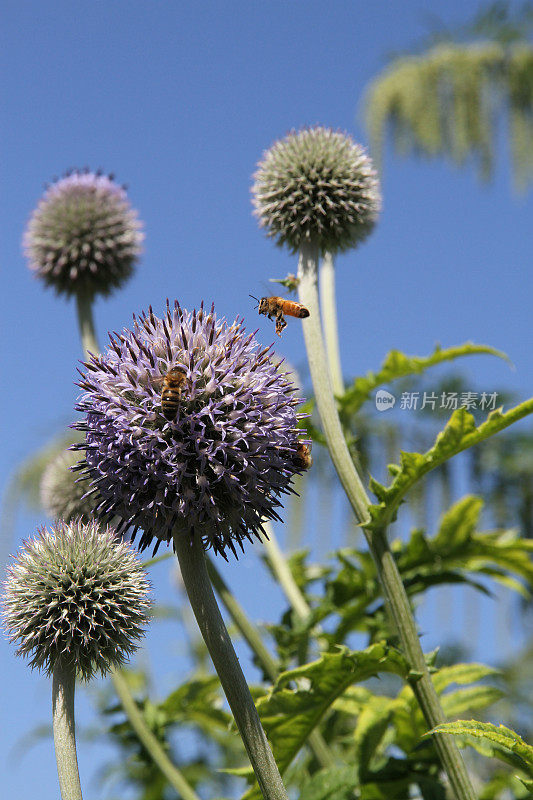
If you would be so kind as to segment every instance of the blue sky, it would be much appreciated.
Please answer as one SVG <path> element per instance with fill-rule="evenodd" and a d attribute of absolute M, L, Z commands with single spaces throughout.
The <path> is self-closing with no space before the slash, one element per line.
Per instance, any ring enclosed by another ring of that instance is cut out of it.
<path fill-rule="evenodd" d="M 129 325 L 131 314 L 152 304 L 156 311 L 176 296 L 185 308 L 214 300 L 217 312 L 230 318 L 242 313 L 266 344 L 274 339 L 271 323 L 256 317 L 249 295 L 263 293 L 269 279 L 295 270 L 295 260 L 264 237 L 251 214 L 250 178 L 264 149 L 293 127 L 318 123 L 347 130 L 366 145 L 360 104 L 368 81 L 383 67 L 387 52 L 407 48 L 424 34 L 427 12 L 441 13 L 442 3 L 407 0 L 371 4 L 354 0 L 184 3 L 129 0 L 40 3 L 35 0 L 9 0 L 4 4 L 0 52 L 2 83 L 2 238 L 0 315 L 2 320 L 2 488 L 12 468 L 73 417 L 75 369 L 80 353 L 73 306 L 46 291 L 28 272 L 19 246 L 23 228 L 47 181 L 73 166 L 101 167 L 129 185 L 129 195 L 145 224 L 146 248 L 136 275 L 121 292 L 96 304 L 95 315 L 100 334 Z M 384 210 L 374 234 L 361 248 L 338 259 L 339 320 L 345 372 L 354 375 L 376 368 L 392 346 L 417 355 L 470 339 L 506 350 L 516 370 L 495 359 L 475 358 L 466 364 L 474 386 L 514 388 L 523 399 L 531 392 L 531 236 L 532 198 L 513 196 L 503 124 L 495 177 L 489 186 L 480 186 L 473 168 L 458 170 L 442 162 L 398 160 L 387 153 L 383 182 Z M 50 741 L 38 745 L 28 754 L 15 759 L 12 747 L 32 726 L 49 722 L 48 680 L 29 672 L 3 640 L 0 644 L 4 690 L 0 761 L 6 797 L 57 798 L 55 767 Z M 267 616 L 256 591 L 247 594 L 258 568 L 254 557 L 226 569 L 251 614 Z M 91 777 L 102 762 L 102 747 L 82 744 L 80 758 L 87 800 L 101 796 Z M 164 626 L 150 639 L 151 647 L 162 646 L 169 660 L 159 670 L 163 687 L 170 688 L 179 642 L 167 642 L 175 632 Z M 295 366 L 305 363 L 300 327 L 288 325 L 279 349 Z M 158 599 L 167 601 L 173 590 L 168 570 L 160 568 L 153 578 Z M 31 535 L 40 519 L 23 513 L 17 518 L 16 541 Z M 451 25 L 464 21 L 465 3 L 454 0 L 446 4 L 444 21 Z M 87 695 L 80 692 L 80 724 L 92 720 Z M 281 607 L 279 598 L 273 598 L 273 614 Z"/>

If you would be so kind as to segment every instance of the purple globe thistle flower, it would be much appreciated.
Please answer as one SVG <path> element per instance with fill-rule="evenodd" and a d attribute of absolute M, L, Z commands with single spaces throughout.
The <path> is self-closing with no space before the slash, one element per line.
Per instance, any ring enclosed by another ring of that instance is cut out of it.
<path fill-rule="evenodd" d="M 23 238 L 24 251 L 29 260 L 30 269 L 48 285 L 53 286 L 60 295 L 86 294 L 90 298 L 97 294 L 106 295 L 123 284 L 132 273 L 134 264 L 140 253 L 143 236 L 137 214 L 131 207 L 124 187 L 115 183 L 111 176 L 93 172 L 75 170 L 49 186 L 31 217 Z"/>
<path fill-rule="evenodd" d="M 86 442 L 73 447 L 86 450 L 85 459 L 78 467 L 90 480 L 97 499 L 94 512 L 103 520 L 119 517 L 118 532 L 132 529 L 132 540 L 141 528 L 140 548 L 172 540 L 172 534 L 201 538 L 204 546 L 224 555 L 227 547 L 237 556 L 235 545 L 263 532 L 262 519 L 279 519 L 280 496 L 292 490 L 290 485 L 293 475 L 302 471 L 297 459 L 299 417 L 293 382 L 274 359 L 270 346 L 262 349 L 252 334 L 246 335 L 238 318 L 232 325 L 217 319 L 212 306 L 210 313 L 182 310 L 177 302 L 172 309 L 167 301 L 167 312 L 161 320 L 151 310 L 134 321 L 134 330 L 110 336 L 111 346 L 103 356 L 90 356 L 80 387 L 86 391 L 77 407 L 87 418 L 73 427 L 86 432 Z M 175 395 L 175 416 L 163 411 L 161 400 L 163 378 L 176 365 L 183 374 L 181 396 Z"/>

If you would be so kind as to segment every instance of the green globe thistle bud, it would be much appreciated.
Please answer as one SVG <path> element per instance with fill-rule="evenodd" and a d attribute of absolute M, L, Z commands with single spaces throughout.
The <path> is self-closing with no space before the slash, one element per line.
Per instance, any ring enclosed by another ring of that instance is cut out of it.
<path fill-rule="evenodd" d="M 24 251 L 35 274 L 59 293 L 68 295 L 83 294 L 91 298 L 97 294 L 106 295 L 129 279 L 140 252 L 143 238 L 136 212 L 131 207 L 124 188 L 113 181 L 112 177 L 88 171 L 74 171 L 49 186 L 31 217 L 23 238 Z"/>
<path fill-rule="evenodd" d="M 288 133 L 285 138 L 278 141 L 265 153 L 254 176 L 255 182 L 252 190 L 255 213 L 268 235 L 280 245 L 286 244 L 294 252 L 303 244 L 310 242 L 316 243 L 322 253 L 341 251 L 355 246 L 369 234 L 377 218 L 381 205 L 379 183 L 371 161 L 364 149 L 346 134 L 318 126 Z"/>
<path fill-rule="evenodd" d="M 30 666 L 45 669 L 49 675 L 58 667 L 77 671 L 82 679 L 88 680 L 99 671 L 103 676 L 110 668 L 121 665 L 134 650 L 148 620 L 149 602 L 149 585 L 142 566 L 129 544 L 119 541 L 111 528 L 102 529 L 94 522 L 85 523 L 77 519 L 69 524 L 59 521 L 49 530 L 42 528 L 38 537 L 25 543 L 8 568 L 2 595 L 2 613 L 11 641 L 19 644 L 17 655 L 30 657 Z"/>
<path fill-rule="evenodd" d="M 76 453 L 68 450 L 56 455 L 50 462 L 44 471 L 41 479 L 40 488 L 41 503 L 47 515 L 53 519 L 60 519 L 68 523 L 74 519 L 80 518 L 87 522 L 92 518 L 95 504 L 91 496 L 84 497 L 90 488 L 88 481 L 78 478 L 71 468 L 77 464 L 79 459 Z"/>

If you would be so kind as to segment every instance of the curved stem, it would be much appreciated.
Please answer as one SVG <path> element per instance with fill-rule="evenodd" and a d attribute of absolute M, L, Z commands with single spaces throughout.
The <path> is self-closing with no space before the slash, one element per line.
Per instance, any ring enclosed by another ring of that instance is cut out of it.
<path fill-rule="evenodd" d="M 343 435 L 329 376 L 326 354 L 321 334 L 317 282 L 318 249 L 313 243 L 302 245 L 299 256 L 298 273 L 299 301 L 309 309 L 310 317 L 302 322 L 310 370 L 316 401 L 329 451 L 336 470 L 359 524 L 364 524 L 369 521 L 368 507 L 370 502 L 350 455 Z M 440 703 L 431 679 L 421 646 L 408 598 L 387 540 L 386 530 L 382 529 L 370 532 L 365 529 L 365 535 L 374 560 L 387 604 L 396 627 L 403 650 L 411 666 L 413 690 L 429 727 L 433 728 L 445 719 Z M 435 743 L 442 765 L 448 776 L 453 792 L 458 800 L 476 800 L 460 751 L 450 737 L 441 735 L 435 738 Z"/>
<path fill-rule="evenodd" d="M 56 666 L 53 673 L 52 690 L 53 734 L 60 789 L 62 800 L 82 800 L 82 794 L 78 768 L 75 734 L 74 700 L 75 690 L 75 669 Z"/>
<path fill-rule="evenodd" d="M 93 299 L 84 293 L 78 293 L 76 296 L 78 321 L 80 333 L 85 359 L 88 359 L 90 352 L 96 355 L 100 352 L 95 330 L 92 308 Z"/>
<path fill-rule="evenodd" d="M 326 251 L 320 264 L 319 273 L 320 303 L 322 315 L 322 323 L 327 357 L 333 393 L 337 396 L 344 394 L 344 386 L 339 345 L 335 288 L 335 268 L 332 254 Z"/>
<path fill-rule="evenodd" d="M 208 574 L 202 542 L 196 537 L 191 541 L 187 535 L 174 534 L 174 543 L 184 583 L 193 611 L 219 677 L 265 800 L 289 800 L 244 676 L 216 601 Z"/>
<path fill-rule="evenodd" d="M 122 706 L 137 737 L 162 773 L 183 800 L 201 800 L 180 772 L 169 759 L 157 738 L 149 729 L 143 716 L 131 694 L 126 680 L 120 670 L 115 669 L 111 673 L 113 684 Z"/>

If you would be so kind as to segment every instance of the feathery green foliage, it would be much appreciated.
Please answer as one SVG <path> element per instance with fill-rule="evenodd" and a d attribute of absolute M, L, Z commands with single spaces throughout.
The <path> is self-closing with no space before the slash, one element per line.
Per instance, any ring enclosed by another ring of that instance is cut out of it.
<path fill-rule="evenodd" d="M 379 161 L 389 130 L 396 149 L 402 156 L 412 152 L 430 156 L 445 156 L 460 165 L 471 159 L 477 160 L 480 174 L 486 179 L 493 171 L 497 116 L 506 114 L 510 136 L 515 183 L 523 190 L 533 178 L 533 46 L 523 41 L 506 46 L 497 41 L 483 41 L 469 44 L 442 43 L 419 55 L 400 57 L 385 69 L 369 86 L 365 104 L 367 128 Z"/>

